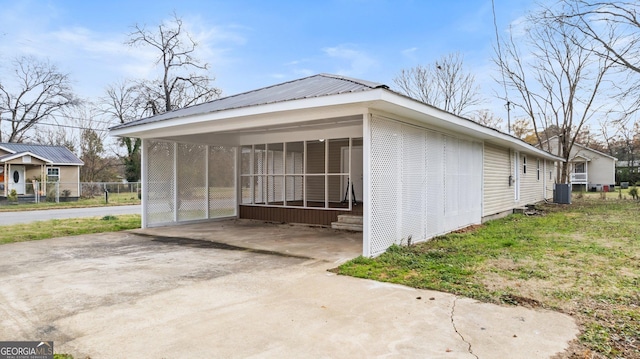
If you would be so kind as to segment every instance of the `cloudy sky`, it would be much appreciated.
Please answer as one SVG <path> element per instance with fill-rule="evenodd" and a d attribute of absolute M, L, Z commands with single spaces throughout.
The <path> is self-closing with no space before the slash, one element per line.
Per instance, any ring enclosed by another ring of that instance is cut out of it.
<path fill-rule="evenodd" d="M 72 77 L 76 93 L 83 98 L 101 97 L 107 84 L 127 78 L 149 77 L 153 75 L 153 55 L 124 44 L 134 24 L 156 26 L 176 13 L 200 44 L 198 56 L 209 64 L 216 81 L 215 85 L 228 95 L 322 72 L 339 74 L 392 85 L 392 81 L 401 69 L 432 62 L 444 54 L 457 51 L 463 54 L 467 68 L 475 74 L 485 96 L 489 101 L 487 107 L 500 114 L 500 106 L 492 96 L 498 87 L 492 79 L 495 74 L 491 59 L 495 37 L 491 0 L 430 1 L 426 0 L 358 0 L 290 1 L 236 0 L 232 1 L 166 0 L 145 1 L 127 0 L 94 1 L 72 0 L 33 1 L 29 0 L 0 0 L 0 76 L 5 76 L 10 59 L 20 55 L 33 55 L 48 59 Z M 515 0 L 495 0 L 498 28 L 503 32 L 533 6 L 533 1 Z"/>

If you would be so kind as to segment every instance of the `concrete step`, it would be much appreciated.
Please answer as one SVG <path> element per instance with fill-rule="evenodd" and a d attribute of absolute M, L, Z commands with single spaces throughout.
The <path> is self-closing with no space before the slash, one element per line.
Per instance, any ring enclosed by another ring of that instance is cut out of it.
<path fill-rule="evenodd" d="M 344 230 L 355 231 L 362 232 L 363 230 L 363 225 L 361 224 L 344 223 L 336 222 L 332 222 L 331 228 L 332 227 L 333 229 Z"/>
<path fill-rule="evenodd" d="M 338 223 L 352 224 L 361 225 L 363 224 L 363 216 L 353 215 L 338 215 Z"/>

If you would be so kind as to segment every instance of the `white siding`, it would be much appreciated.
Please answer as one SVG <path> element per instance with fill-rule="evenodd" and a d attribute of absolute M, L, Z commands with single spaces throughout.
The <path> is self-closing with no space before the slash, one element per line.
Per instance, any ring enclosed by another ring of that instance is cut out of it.
<path fill-rule="evenodd" d="M 536 203 L 553 196 L 553 185 L 555 178 L 554 162 L 545 160 L 532 155 L 520 152 L 516 161 L 515 152 L 505 148 L 486 143 L 484 147 L 483 210 L 483 217 L 495 215 L 523 205 Z M 509 184 L 511 175 L 514 180 L 518 179 L 520 193 L 518 202 L 515 199 L 516 183 Z M 549 171 L 553 171 L 553 178 L 549 180 Z M 515 167 L 518 163 L 517 174 Z M 538 163 L 539 165 L 539 177 L 538 174 Z"/>
<path fill-rule="evenodd" d="M 484 148 L 483 193 L 483 216 L 488 216 L 506 211 L 514 207 L 514 195 L 515 186 L 509 184 L 509 176 L 512 174 L 511 169 L 511 155 L 509 149 L 498 147 L 485 142 Z"/>
<path fill-rule="evenodd" d="M 521 154 L 520 169 L 521 192 L 520 201 L 521 205 L 537 203 L 543 200 L 544 182 L 542 177 L 538 180 L 536 168 L 538 158 L 528 155 Z M 525 171 L 525 163 L 524 158 L 526 158 L 526 174 Z"/>

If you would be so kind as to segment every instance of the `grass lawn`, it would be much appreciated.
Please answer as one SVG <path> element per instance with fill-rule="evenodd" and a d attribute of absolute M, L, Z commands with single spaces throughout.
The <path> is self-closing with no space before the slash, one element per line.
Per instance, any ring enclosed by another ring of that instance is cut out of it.
<path fill-rule="evenodd" d="M 414 287 L 450 292 L 488 302 L 548 308 L 564 312 L 574 317 L 581 328 L 579 339 L 562 357 L 569 358 L 640 358 L 640 202 L 619 199 L 612 193 L 605 199 L 584 196 L 568 206 L 550 205 L 541 206 L 542 215 L 531 216 L 515 215 L 409 247 L 392 246 L 385 254 L 373 259 L 359 257 L 335 269 L 341 274 L 402 284 Z"/>
<path fill-rule="evenodd" d="M 66 236 L 118 231 L 139 228 L 141 224 L 140 215 L 122 215 L 117 217 L 111 216 L 86 218 L 51 220 L 32 223 L 18 224 L 4 226 L 0 226 L 0 244 L 43 239 Z"/>

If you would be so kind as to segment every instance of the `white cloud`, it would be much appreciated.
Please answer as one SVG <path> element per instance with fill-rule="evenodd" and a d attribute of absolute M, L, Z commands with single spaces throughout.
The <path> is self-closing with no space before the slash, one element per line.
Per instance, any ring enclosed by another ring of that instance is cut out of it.
<path fill-rule="evenodd" d="M 339 69 L 337 72 L 341 75 L 352 76 L 356 76 L 367 73 L 378 65 L 376 60 L 363 51 L 357 49 L 352 45 L 345 44 L 334 47 L 328 47 L 321 50 L 331 58 L 333 58 L 346 61 L 347 66 L 342 65 L 338 65 Z"/>
<path fill-rule="evenodd" d="M 123 78 L 152 78 L 158 71 L 155 65 L 158 55 L 153 49 L 142 47 L 132 47 L 126 44 L 128 32 L 132 29 L 125 27 L 111 32 L 97 31 L 87 27 L 56 25 L 55 17 L 56 11 L 29 13 L 35 5 L 16 6 L 0 14 L 0 56 L 0 63 L 8 61 L 15 56 L 32 55 L 49 60 L 57 65 L 64 72 L 68 72 L 75 83 L 75 89 L 80 97 L 99 97 L 107 85 Z M 195 56 L 205 63 L 209 63 L 214 68 L 234 61 L 231 54 L 235 47 L 243 46 L 247 41 L 242 32 L 247 29 L 237 25 L 223 26 L 212 26 L 199 18 L 191 19 L 183 19 L 183 29 L 189 32 L 198 45 Z M 5 65 L 0 68 L 0 75 L 9 67 Z"/>
<path fill-rule="evenodd" d="M 410 47 L 412 48 L 408 48 L 401 51 L 401 54 L 405 57 L 413 61 L 415 61 L 417 60 L 416 53 L 418 49 L 418 47 Z"/>

